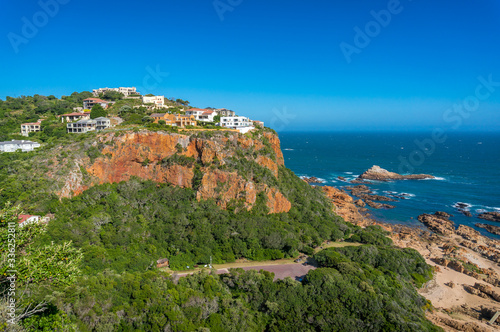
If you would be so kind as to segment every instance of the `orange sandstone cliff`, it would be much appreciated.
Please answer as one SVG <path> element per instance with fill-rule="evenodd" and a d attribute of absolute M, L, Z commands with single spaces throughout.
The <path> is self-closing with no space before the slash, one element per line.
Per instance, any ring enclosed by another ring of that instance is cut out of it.
<path fill-rule="evenodd" d="M 218 205 L 224 208 L 232 201 L 242 202 L 247 209 L 251 209 L 257 200 L 257 195 L 262 192 L 267 198 L 267 203 L 270 213 L 289 212 L 291 204 L 278 188 L 260 180 L 256 181 L 257 172 L 262 175 L 262 168 L 268 169 L 269 177 L 279 178 L 279 168 L 285 166 L 278 137 L 271 132 L 261 132 L 250 135 L 243 135 L 232 132 L 205 132 L 189 135 L 161 132 L 152 132 L 145 130 L 140 132 L 110 133 L 98 135 L 92 146 L 99 149 L 100 155 L 92 161 L 89 157 L 82 158 L 75 163 L 75 168 L 71 170 L 65 178 L 64 186 L 59 192 L 59 197 L 72 197 L 97 184 L 114 183 L 128 180 L 134 177 L 196 190 L 197 199 L 215 199 Z"/>

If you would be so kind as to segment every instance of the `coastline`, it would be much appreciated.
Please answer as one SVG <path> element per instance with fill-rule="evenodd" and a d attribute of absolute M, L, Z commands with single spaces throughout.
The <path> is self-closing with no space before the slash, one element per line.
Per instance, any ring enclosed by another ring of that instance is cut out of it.
<path fill-rule="evenodd" d="M 487 324 L 493 313 L 500 312 L 500 241 L 485 236 L 467 226 L 461 225 L 456 229 L 453 222 L 449 219 L 450 215 L 439 212 L 433 215 L 426 215 L 429 221 L 425 226 L 422 222 L 422 227 L 388 223 L 375 220 L 367 210 L 362 211 L 355 203 L 355 199 L 342 190 L 332 187 L 325 186 L 321 187 L 333 204 L 335 212 L 341 216 L 348 222 L 361 227 L 377 225 L 390 232 L 389 236 L 396 246 L 403 248 L 411 248 L 418 251 L 435 270 L 435 277 L 420 289 L 419 293 L 432 303 L 434 310 L 427 313 L 428 319 L 440 326 L 446 331 L 494 331 L 495 327 Z M 500 322 L 496 322 L 496 328 L 500 328 Z"/>

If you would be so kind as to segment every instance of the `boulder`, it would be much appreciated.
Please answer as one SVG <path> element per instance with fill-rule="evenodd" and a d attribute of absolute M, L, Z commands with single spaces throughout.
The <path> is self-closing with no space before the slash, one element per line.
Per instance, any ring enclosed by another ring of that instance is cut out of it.
<path fill-rule="evenodd" d="M 323 183 L 323 181 L 316 177 L 302 177 L 302 179 L 306 182 L 310 184 L 312 183 L 319 184 Z"/>
<path fill-rule="evenodd" d="M 373 166 L 358 177 L 359 179 L 368 180 L 388 181 L 393 180 L 411 180 L 428 179 L 432 179 L 436 177 L 426 174 L 419 174 L 401 175 L 384 169 L 375 165 Z"/>
<path fill-rule="evenodd" d="M 418 220 L 427 226 L 431 231 L 444 235 L 450 235 L 454 234 L 455 230 L 453 221 L 450 221 L 449 219 L 435 215 L 427 214 L 423 214 L 418 217 Z"/>
<path fill-rule="evenodd" d="M 500 212 L 486 212 L 478 215 L 478 218 L 490 221 L 499 222 L 500 222 Z"/>
<path fill-rule="evenodd" d="M 498 235 L 500 235 L 500 227 L 498 226 L 489 225 L 489 224 L 476 223 L 475 226 L 481 228 L 485 229 L 490 233 Z"/>

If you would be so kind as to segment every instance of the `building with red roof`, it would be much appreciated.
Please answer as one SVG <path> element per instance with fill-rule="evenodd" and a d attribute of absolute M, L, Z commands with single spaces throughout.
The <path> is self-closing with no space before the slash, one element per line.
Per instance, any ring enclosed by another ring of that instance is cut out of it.
<path fill-rule="evenodd" d="M 30 224 L 38 224 L 40 220 L 40 216 L 28 215 L 24 215 L 22 214 L 18 216 L 18 219 L 19 227 L 23 227 Z"/>
<path fill-rule="evenodd" d="M 86 111 L 88 112 L 79 113 L 81 112 L 66 113 L 68 114 L 59 115 L 60 119 L 61 117 L 61 122 L 72 122 L 80 120 L 90 120 L 90 111 Z"/>
<path fill-rule="evenodd" d="M 21 124 L 21 135 L 24 136 L 28 137 L 30 132 L 37 132 L 41 131 L 41 120 L 36 121 L 38 122 L 32 123 L 25 123 Z"/>
<path fill-rule="evenodd" d="M 84 100 L 83 101 L 83 108 L 86 109 L 90 109 L 97 104 L 101 105 L 104 109 L 108 108 L 109 102 L 98 98 L 88 98 Z"/>
<path fill-rule="evenodd" d="M 214 117 L 219 114 L 216 110 L 202 109 L 197 108 L 193 108 L 188 110 L 187 111 L 186 109 L 185 114 L 189 116 L 193 115 L 197 121 L 212 122 L 214 121 Z"/>

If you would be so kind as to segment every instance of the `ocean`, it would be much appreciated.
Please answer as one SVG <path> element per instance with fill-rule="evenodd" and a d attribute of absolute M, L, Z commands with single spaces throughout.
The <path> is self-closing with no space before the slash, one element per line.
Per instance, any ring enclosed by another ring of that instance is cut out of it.
<path fill-rule="evenodd" d="M 390 171 L 407 174 L 430 174 L 437 178 L 429 180 L 409 180 L 389 182 L 373 182 L 368 185 L 376 193 L 381 195 L 394 194 L 405 194 L 406 199 L 388 203 L 397 207 L 393 209 L 383 210 L 370 209 L 375 218 L 384 222 L 412 225 L 420 225 L 417 218 L 420 214 L 443 211 L 453 215 L 452 219 L 457 225 L 463 224 L 474 228 L 483 234 L 495 238 L 500 238 L 474 226 L 475 223 L 496 224 L 476 217 L 478 213 L 500 211 L 500 133 L 454 133 L 443 136 L 432 136 L 431 132 L 409 133 L 371 133 L 347 132 L 325 133 L 284 132 L 279 133 L 286 166 L 300 176 L 316 177 L 322 180 L 322 184 L 340 188 L 351 185 L 338 179 L 339 176 L 352 180 L 371 167 L 377 165 Z M 465 204 L 474 217 L 468 217 L 457 211 L 457 206 L 460 202 Z"/>

